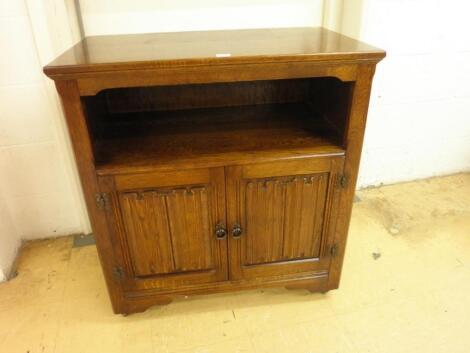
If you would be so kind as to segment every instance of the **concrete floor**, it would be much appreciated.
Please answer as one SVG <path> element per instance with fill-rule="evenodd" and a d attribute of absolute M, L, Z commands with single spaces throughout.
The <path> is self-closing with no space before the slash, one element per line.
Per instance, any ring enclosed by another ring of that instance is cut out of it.
<path fill-rule="evenodd" d="M 72 238 L 35 242 L 26 245 L 19 261 L 19 276 L 9 282 L 0 284 L 0 351 L 7 353 L 143 352 L 147 353 L 176 352 L 218 353 L 225 352 L 297 352 L 343 353 L 348 352 L 427 352 L 470 352 L 470 173 L 361 191 L 354 209 L 342 282 L 339 290 L 325 294 L 311 294 L 303 290 L 270 289 L 180 299 L 165 307 L 155 307 L 144 313 L 124 317 L 112 314 L 94 246 L 71 249 Z"/>

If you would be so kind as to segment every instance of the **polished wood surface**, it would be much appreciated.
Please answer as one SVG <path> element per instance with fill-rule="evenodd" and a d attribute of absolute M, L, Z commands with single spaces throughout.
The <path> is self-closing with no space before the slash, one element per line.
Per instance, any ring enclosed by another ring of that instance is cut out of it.
<path fill-rule="evenodd" d="M 97 150 L 97 171 L 100 175 L 147 171 L 155 169 L 172 169 L 202 167 L 211 167 L 287 158 L 321 154 L 344 154 L 340 139 L 328 124 L 315 116 L 305 104 L 260 105 L 189 110 L 122 114 L 115 117 L 113 129 L 96 142 Z"/>
<path fill-rule="evenodd" d="M 282 103 L 305 102 L 312 96 L 312 91 L 318 87 L 318 80 L 306 79 L 269 80 L 240 82 L 204 84 L 177 85 L 112 89 L 104 91 L 96 97 L 87 98 L 87 103 L 93 99 L 99 101 L 107 107 L 110 114 L 140 112 L 150 112 L 172 110 L 183 110 L 204 108 L 229 107 Z M 326 78 L 319 81 L 327 82 L 336 80 Z"/>
<path fill-rule="evenodd" d="M 264 80 L 283 80 L 297 78 L 336 78 L 344 82 L 354 82 L 357 78 L 357 65 L 348 61 L 343 66 L 335 62 L 323 62 L 307 61 L 297 62 L 293 66 L 291 61 L 285 62 L 273 62 L 253 64 L 240 64 L 212 65 L 185 67 L 172 66 L 163 68 L 145 69 L 138 69 L 130 71 L 125 71 L 122 75 L 118 75 L 113 71 L 106 71 L 88 74 L 70 74 L 52 77 L 57 80 L 64 80 L 71 79 L 76 80 L 79 92 L 83 96 L 93 96 L 100 92 L 110 89 L 129 87 L 135 88 L 142 87 L 151 87 L 181 85 L 206 84 L 244 82 L 256 82 Z"/>
<path fill-rule="evenodd" d="M 45 73 L 49 76 L 77 73 L 94 73 L 102 71 L 114 71 L 144 69 L 163 67 L 210 65 L 241 64 L 278 61 L 282 62 L 295 61 L 357 61 L 366 60 L 379 61 L 384 55 L 383 51 L 343 35 L 321 28 L 300 28 L 255 29 L 191 32 L 115 35 L 87 37 L 45 67 Z"/>
<path fill-rule="evenodd" d="M 216 237 L 217 224 L 225 225 L 225 176 L 223 167 L 152 174 L 129 174 L 124 182 L 107 177 L 99 179 L 112 181 L 112 189 L 108 190 L 113 195 L 110 210 L 107 214 L 108 222 L 117 225 L 111 232 L 114 246 L 121 253 L 124 278 L 121 282 L 125 291 L 136 291 L 152 289 L 169 289 L 228 280 L 227 239 Z"/>
<path fill-rule="evenodd" d="M 251 164 L 243 166 L 227 167 L 227 211 L 229 228 L 240 225 L 244 233 L 239 237 L 230 238 L 230 267 L 231 279 L 248 279 L 265 278 L 277 275 L 291 276 L 310 272 L 321 271 L 328 272 L 330 257 L 326 249 L 332 237 L 329 225 L 332 213 L 337 212 L 332 203 L 337 201 L 335 195 L 338 189 L 337 178 L 341 171 L 344 161 L 343 157 L 317 157 L 298 160 Z M 336 222 L 334 216 L 332 222 Z"/>
<path fill-rule="evenodd" d="M 375 66 L 368 66 L 364 65 L 359 67 L 359 76 L 352 91 L 351 106 L 348 112 L 348 121 L 345 125 L 345 138 L 347 142 L 347 149 L 344 167 L 344 175 L 347 176 L 347 181 L 340 195 L 340 201 L 338 209 L 339 213 L 335 228 L 336 237 L 334 242 L 337 246 L 335 261 L 332 261 L 328 281 L 328 287 L 335 290 L 339 285 L 346 247 L 347 236 L 352 209 L 361 155 L 372 83 L 372 81 L 375 71 Z"/>
<path fill-rule="evenodd" d="M 102 266 L 114 312 L 126 314 L 143 310 L 152 305 L 169 303 L 174 296 L 218 292 L 269 286 L 283 286 L 324 292 L 339 286 L 348 228 L 364 133 L 369 96 L 376 63 L 386 55 L 383 51 L 322 28 L 274 29 L 88 37 L 43 69 L 55 81 L 63 105 Z"/>
<path fill-rule="evenodd" d="M 144 191 L 125 192 L 121 196 L 121 206 L 134 272 L 136 276 L 147 276 L 151 275 L 212 269 L 213 263 L 211 252 L 212 245 L 213 222 L 210 214 L 211 206 L 206 186 L 196 187 L 164 189 L 151 189 Z"/>
<path fill-rule="evenodd" d="M 99 185 L 95 170 L 92 143 L 92 139 L 89 133 L 89 128 L 87 118 L 82 105 L 77 85 L 75 81 L 56 81 L 56 87 L 60 96 L 73 149 L 88 212 L 94 235 L 99 252 L 99 256 L 114 312 L 120 312 L 123 305 L 123 290 L 120 282 L 113 277 L 113 269 L 115 266 L 115 261 L 113 248 L 114 246 L 110 236 L 110 225 L 99 209 L 95 201 L 96 195 L 100 193 L 103 187 Z"/>
<path fill-rule="evenodd" d="M 243 261 L 245 266 L 282 261 L 286 259 L 293 260 L 319 257 L 319 253 L 326 194 L 328 174 L 322 173 L 268 178 L 263 178 L 246 181 L 242 195 L 242 201 L 245 205 L 245 218 L 242 223 L 246 227 L 245 238 L 247 242 Z M 258 235 L 267 233 L 264 237 Z"/>

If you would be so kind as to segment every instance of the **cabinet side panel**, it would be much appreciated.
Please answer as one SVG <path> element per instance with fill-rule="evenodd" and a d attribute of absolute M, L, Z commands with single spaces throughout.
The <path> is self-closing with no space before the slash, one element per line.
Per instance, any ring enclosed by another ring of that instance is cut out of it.
<path fill-rule="evenodd" d="M 121 283 L 113 277 L 113 269 L 116 265 L 113 248 L 105 216 L 102 211 L 98 207 L 95 200 L 95 195 L 100 192 L 94 166 L 94 161 L 92 148 L 86 116 L 82 106 L 81 99 L 76 81 L 56 81 L 56 86 L 60 96 L 65 115 L 83 190 L 92 227 L 96 240 L 100 259 L 114 311 L 115 313 L 122 312 L 123 306 L 123 299 Z"/>
<path fill-rule="evenodd" d="M 346 151 L 344 167 L 344 175 L 347 179 L 347 184 L 341 189 L 338 211 L 338 215 L 334 233 L 335 237 L 332 243 L 336 245 L 337 250 L 335 256 L 331 262 L 330 272 L 328 285 L 329 289 L 337 288 L 339 284 L 346 245 L 347 237 L 351 214 L 362 148 L 370 95 L 372 82 L 375 70 L 375 65 L 367 65 L 365 64 L 358 67 L 358 77 L 352 89 L 352 97 L 347 121 L 345 137 Z"/>

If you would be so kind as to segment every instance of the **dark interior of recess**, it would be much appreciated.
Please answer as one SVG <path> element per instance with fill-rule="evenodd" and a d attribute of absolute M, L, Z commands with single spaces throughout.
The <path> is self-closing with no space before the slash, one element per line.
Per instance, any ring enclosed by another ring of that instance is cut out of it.
<path fill-rule="evenodd" d="M 129 168 L 150 165 L 156 166 L 190 161 L 195 163 L 222 160 L 227 163 L 243 160 L 248 154 L 254 158 L 270 153 L 287 155 L 338 153 L 344 150 L 344 139 L 353 83 L 330 77 L 224 83 L 122 88 L 104 90 L 94 96 L 82 97 L 92 139 L 97 170 L 102 173 L 120 172 Z"/>

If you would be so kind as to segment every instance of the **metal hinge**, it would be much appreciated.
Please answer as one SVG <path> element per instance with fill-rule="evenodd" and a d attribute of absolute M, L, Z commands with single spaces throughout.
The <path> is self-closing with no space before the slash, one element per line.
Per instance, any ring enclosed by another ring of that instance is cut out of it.
<path fill-rule="evenodd" d="M 338 249 L 337 245 L 335 243 L 330 249 L 330 253 L 331 257 L 335 257 L 337 253 Z"/>
<path fill-rule="evenodd" d="M 98 209 L 103 210 L 108 210 L 109 208 L 109 198 L 107 193 L 98 193 L 96 194 L 95 195 L 95 199 Z"/>
<path fill-rule="evenodd" d="M 113 267 L 112 272 L 113 277 L 117 280 L 122 280 L 124 276 L 124 272 L 122 268 L 123 267 Z"/>
<path fill-rule="evenodd" d="M 338 182 L 339 186 L 342 188 L 346 187 L 348 182 L 348 177 L 344 174 L 339 177 Z"/>

